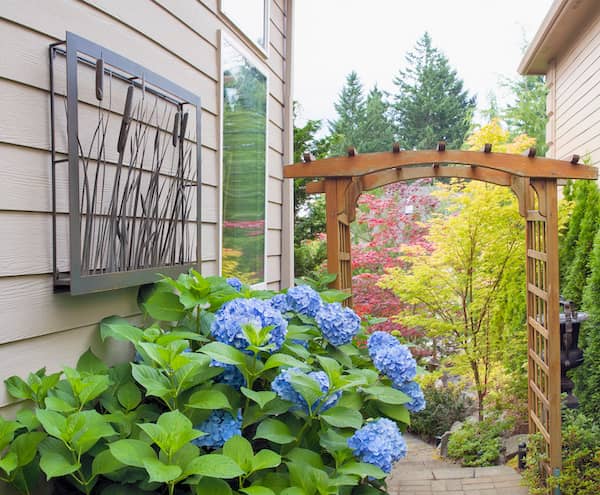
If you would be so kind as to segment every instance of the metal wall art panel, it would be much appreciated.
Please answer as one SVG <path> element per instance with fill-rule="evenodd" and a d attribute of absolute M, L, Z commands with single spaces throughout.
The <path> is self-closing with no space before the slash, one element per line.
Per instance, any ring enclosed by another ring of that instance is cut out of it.
<path fill-rule="evenodd" d="M 199 266 L 201 258 L 201 162 L 200 97 L 161 76 L 114 52 L 72 33 L 67 33 L 66 41 L 50 45 L 52 182 L 53 192 L 53 257 L 55 290 L 82 294 L 156 282 L 160 274 L 173 276 Z M 65 202 L 61 195 L 68 195 L 68 229 L 62 220 L 65 215 L 56 206 Z M 61 253 L 59 239 L 67 235 L 68 230 L 68 253 Z M 64 175 L 68 176 L 68 193 L 58 179 Z"/>

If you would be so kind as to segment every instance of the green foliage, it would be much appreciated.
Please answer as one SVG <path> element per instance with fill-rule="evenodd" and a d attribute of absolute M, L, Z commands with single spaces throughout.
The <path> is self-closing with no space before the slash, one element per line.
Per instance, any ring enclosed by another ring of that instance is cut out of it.
<path fill-rule="evenodd" d="M 546 125 L 547 121 L 546 100 L 548 89 L 543 76 L 523 76 L 517 79 L 505 81 L 505 86 L 510 89 L 514 97 L 514 103 L 507 106 L 503 113 L 513 137 L 524 133 L 536 139 L 537 156 L 544 156 L 547 150 L 546 137 Z"/>
<path fill-rule="evenodd" d="M 571 230 L 571 224 L 567 233 L 566 244 L 573 247 L 566 247 L 563 254 L 572 258 L 565 260 L 568 266 L 561 292 L 564 297 L 574 302 L 577 307 L 581 307 L 583 292 L 587 280 L 590 275 L 590 258 L 595 234 L 598 229 L 598 224 L 600 209 L 600 194 L 596 183 L 592 181 L 581 181 L 585 184 L 580 186 L 582 190 L 581 194 L 576 194 L 573 218 L 577 212 L 581 219 L 576 232 Z M 582 203 L 581 207 L 577 208 L 580 201 Z M 577 227 L 573 224 L 573 229 Z"/>
<path fill-rule="evenodd" d="M 361 139 L 361 126 L 365 119 L 366 115 L 366 105 L 363 87 L 356 72 L 352 71 L 346 78 L 345 84 L 334 106 L 338 116 L 336 120 L 330 122 L 329 125 L 330 132 L 341 137 L 340 141 L 332 148 L 332 155 L 341 155 L 345 154 L 348 146 L 355 146 L 360 150 L 359 146 Z"/>
<path fill-rule="evenodd" d="M 476 101 L 474 97 L 469 96 L 455 70 L 450 67 L 448 60 L 438 49 L 433 47 L 431 37 L 426 32 L 418 41 L 414 50 L 406 56 L 406 66 L 393 81 L 398 90 L 394 98 L 394 106 L 400 144 L 407 149 L 433 149 L 439 140 L 446 140 L 450 149 L 459 149 L 471 125 L 472 114 L 475 109 Z"/>
<path fill-rule="evenodd" d="M 426 408 L 422 411 L 413 415 L 411 418 L 410 430 L 415 433 L 429 440 L 433 440 L 449 430 L 454 423 L 465 419 L 471 406 L 470 402 L 463 394 L 462 388 L 451 384 L 443 387 L 436 387 L 433 382 L 423 386 L 423 391 L 426 402 Z"/>
<path fill-rule="evenodd" d="M 136 349 L 136 361 L 109 367 L 89 350 L 79 359 L 76 368 L 65 367 L 60 373 L 47 375 L 43 369 L 23 379 L 13 376 L 5 381 L 11 395 L 30 402 L 13 421 L 0 420 L 0 479 L 26 494 L 38 493 L 43 478 L 54 485 L 55 493 L 98 495 L 132 494 L 181 495 L 186 494 L 309 495 L 350 494 L 354 487 L 385 486 L 385 473 L 376 466 L 356 460 L 346 440 L 373 417 L 390 416 L 405 430 L 410 420 L 406 395 L 392 387 L 389 379 L 378 375 L 365 348 L 351 343 L 335 347 L 325 340 L 314 318 L 291 311 L 287 312 L 288 334 L 277 353 L 269 341 L 274 327 L 257 328 L 254 324 L 241 325 L 241 331 L 248 344 L 244 350 L 214 339 L 210 328 L 223 304 L 238 298 L 250 299 L 257 309 L 276 293 L 265 291 L 254 291 L 244 285 L 239 293 L 220 277 L 203 277 L 194 270 L 175 279 L 165 278 L 149 291 L 141 290 L 139 301 L 148 322 L 140 328 L 117 316 L 104 319 L 100 326 L 101 338 L 130 342 Z M 289 368 L 290 386 L 308 404 L 306 408 L 281 398 L 271 388 L 272 381 L 284 370 Z M 244 377 L 242 387 L 225 378 L 225 365 L 231 365 Z M 321 294 L 323 302 L 341 301 L 348 296 L 338 291 L 324 290 Z M 230 417 L 233 427 L 224 421 L 215 427 L 203 426 L 214 413 Z M 328 391 L 305 373 L 318 372 L 328 377 Z M 312 281 L 319 288 L 325 288 L 331 276 Z M 220 443 L 204 443 L 204 439 L 221 435 Z M 333 397 L 338 402 L 326 408 L 321 405 Z M 365 340 L 364 328 L 357 337 Z"/>
<path fill-rule="evenodd" d="M 598 424 L 600 424 L 600 229 L 596 233 L 590 258 L 590 265 L 591 273 L 587 281 L 583 296 L 583 308 L 588 314 L 589 319 L 580 327 L 579 346 L 583 351 L 584 355 L 583 364 L 573 372 L 576 388 L 575 392 L 580 401 L 581 410 Z"/>
<path fill-rule="evenodd" d="M 507 420 L 500 421 L 493 417 L 490 417 L 478 422 L 467 422 L 463 424 L 461 428 L 451 434 L 448 444 L 448 457 L 460 461 L 463 466 L 488 466 L 495 465 L 499 459 L 501 446 L 501 435 L 507 430 L 511 429 L 511 422 Z"/>
<path fill-rule="evenodd" d="M 467 184 L 457 183 L 440 190 L 439 197 L 446 205 L 447 210 L 431 218 L 427 240 L 434 246 L 432 252 L 421 250 L 403 258 L 409 268 L 390 268 L 378 286 L 391 289 L 399 299 L 410 305 L 399 314 L 398 321 L 409 327 L 423 328 L 427 334 L 438 339 L 445 354 L 453 352 L 452 359 L 456 372 L 468 376 L 473 381 L 479 400 L 479 413 L 483 416 L 484 400 L 491 386 L 490 376 L 495 365 L 503 360 L 506 344 L 504 333 L 509 322 L 516 321 L 503 304 L 503 300 L 515 299 L 514 311 L 521 311 L 524 284 L 514 285 L 513 279 L 523 280 L 524 226 L 513 195 L 509 190 L 484 183 L 472 182 Z"/>
<path fill-rule="evenodd" d="M 572 411 L 564 411 L 562 437 L 562 455 L 563 463 L 560 475 L 551 477 L 548 481 L 551 488 L 560 487 L 560 493 L 566 495 L 596 495 L 600 490 L 600 427 L 597 422 L 583 414 Z M 527 470 L 523 473 L 531 495 L 544 495 L 549 492 L 542 485 L 542 474 L 540 470 L 540 461 L 545 458 L 542 448 L 542 440 L 539 434 L 530 438 L 528 443 Z"/>
<path fill-rule="evenodd" d="M 570 268 L 575 258 L 578 241 L 584 217 L 588 208 L 588 201 L 589 195 L 598 187 L 591 181 L 578 181 L 567 188 L 565 198 L 573 203 L 572 211 L 565 230 L 560 238 L 559 249 L 560 277 L 560 285 L 564 288 L 567 284 L 568 279 L 572 272 Z"/>

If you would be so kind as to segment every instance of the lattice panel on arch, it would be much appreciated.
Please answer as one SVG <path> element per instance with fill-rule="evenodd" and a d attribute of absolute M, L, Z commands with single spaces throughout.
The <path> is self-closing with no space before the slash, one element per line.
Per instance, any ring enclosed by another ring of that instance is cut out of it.
<path fill-rule="evenodd" d="M 540 432 L 544 440 L 546 454 L 550 457 L 551 429 L 550 381 L 549 330 L 549 313 L 547 237 L 547 225 L 545 219 L 536 212 L 530 211 L 527 218 L 527 270 L 528 326 L 529 392 L 529 412 L 530 432 Z"/>

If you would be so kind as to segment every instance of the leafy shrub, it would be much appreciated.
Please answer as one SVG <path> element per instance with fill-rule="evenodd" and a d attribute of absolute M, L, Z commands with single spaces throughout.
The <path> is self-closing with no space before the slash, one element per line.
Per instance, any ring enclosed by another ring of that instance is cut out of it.
<path fill-rule="evenodd" d="M 548 482 L 551 487 L 560 486 L 561 493 L 565 495 L 597 495 L 600 491 L 600 426 L 591 419 L 580 413 L 573 411 L 564 411 L 562 438 L 563 443 L 562 448 L 563 465 L 560 475 L 551 477 Z M 548 492 L 542 485 L 542 477 L 540 469 L 540 461 L 545 459 L 541 446 L 541 438 L 539 434 L 532 437 L 528 443 L 527 468 L 524 475 L 532 495 L 544 495 Z"/>
<path fill-rule="evenodd" d="M 461 461 L 463 466 L 488 466 L 495 465 L 500 457 L 501 444 L 501 437 L 503 433 L 511 428 L 512 424 L 511 420 L 499 420 L 493 417 L 490 417 L 478 422 L 467 422 L 463 424 L 461 428 L 451 434 L 448 444 L 448 457 Z"/>
<path fill-rule="evenodd" d="M 464 397 L 461 388 L 452 384 L 442 387 L 436 387 L 433 381 L 423 385 L 423 392 L 426 402 L 426 406 L 424 410 L 415 414 L 411 418 L 410 430 L 430 441 L 442 435 L 451 428 L 452 424 L 458 421 L 463 421 L 466 417 L 469 410 L 472 406 L 472 402 Z"/>
<path fill-rule="evenodd" d="M 175 494 L 318 495 L 351 493 L 360 484 L 360 494 L 379 493 L 394 462 L 407 453 L 402 433 L 409 421 L 409 412 L 422 406 L 421 390 L 409 385 L 416 374 L 415 362 L 398 341 L 392 338 L 385 348 L 373 343 L 382 337 L 377 332 L 368 337 L 357 315 L 338 303 L 346 296 L 331 289 L 320 294 L 306 287 L 297 287 L 281 294 L 252 290 L 233 279 L 204 278 L 194 271 L 175 280 L 166 278 L 150 292 L 141 291 L 140 301 L 148 323 L 140 328 L 119 317 L 106 318 L 101 324 L 101 337 L 128 341 L 136 348 L 135 362 L 108 367 L 89 350 L 80 358 L 76 366 L 48 376 L 43 369 L 24 379 L 14 376 L 5 381 L 9 391 L 16 398 L 31 401 L 33 408 L 20 411 L 15 421 L 0 420 L 0 478 L 24 493 L 35 493 L 41 472 L 54 484 L 55 494 L 79 493 L 104 495 Z M 353 340 L 367 341 L 367 346 L 355 346 Z"/>

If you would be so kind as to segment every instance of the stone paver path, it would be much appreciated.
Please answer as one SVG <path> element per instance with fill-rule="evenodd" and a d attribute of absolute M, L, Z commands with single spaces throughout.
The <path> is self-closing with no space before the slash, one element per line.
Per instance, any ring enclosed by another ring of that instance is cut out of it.
<path fill-rule="evenodd" d="M 391 495 L 528 495 L 528 490 L 520 485 L 521 477 L 514 469 L 506 466 L 501 466 L 478 468 L 464 468 L 457 464 L 438 458 L 436 449 L 408 433 L 405 437 L 408 445 L 408 454 L 407 458 L 397 463 L 391 475 L 388 479 L 388 490 Z"/>

